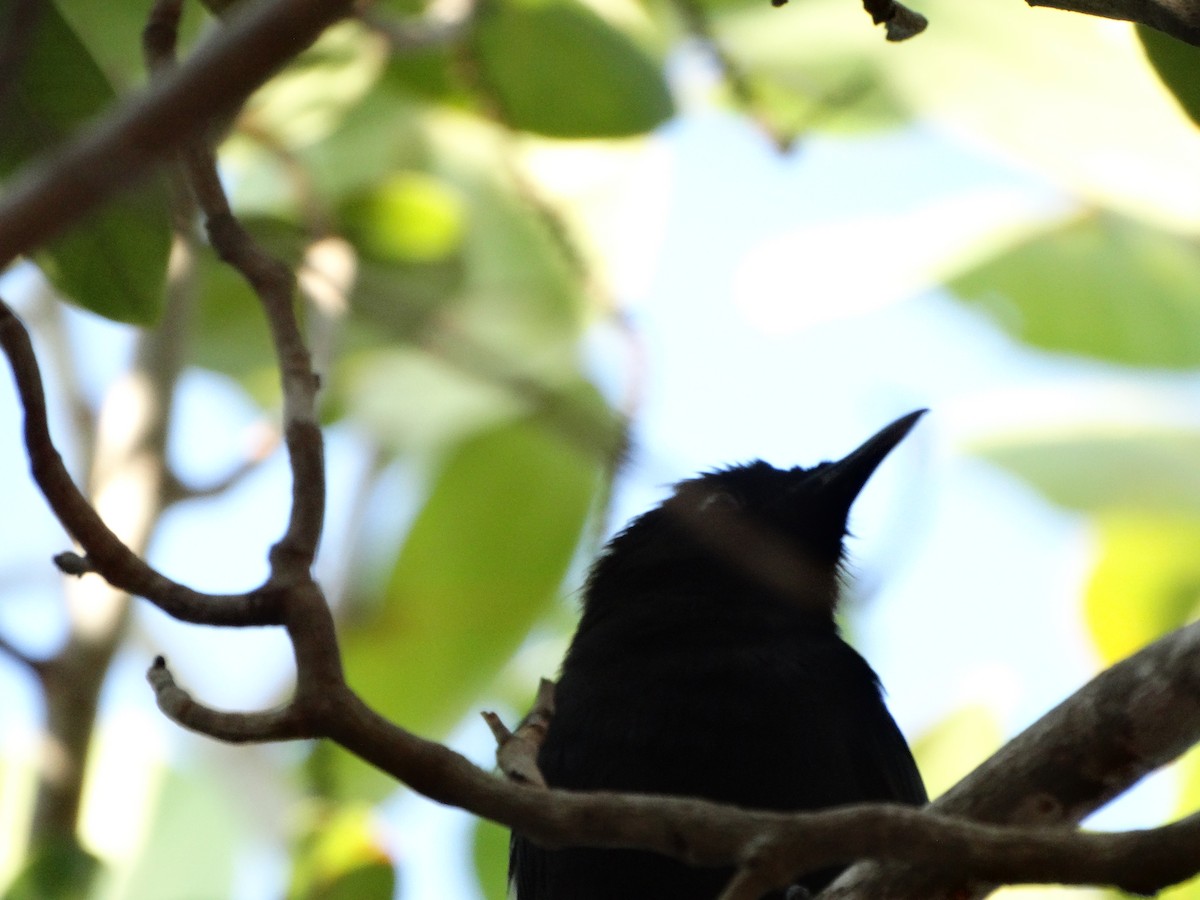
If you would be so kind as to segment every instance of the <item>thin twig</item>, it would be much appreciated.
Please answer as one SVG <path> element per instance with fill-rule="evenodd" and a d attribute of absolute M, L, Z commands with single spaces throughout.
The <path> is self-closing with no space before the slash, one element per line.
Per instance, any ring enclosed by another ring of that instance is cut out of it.
<path fill-rule="evenodd" d="M 246 594 L 216 595 L 195 591 L 162 575 L 126 547 L 108 527 L 74 483 L 50 436 L 42 378 L 27 330 L 8 305 L 0 299 L 0 344 L 8 358 L 24 414 L 24 441 L 33 477 L 57 518 L 84 549 L 92 567 L 113 586 L 148 599 L 169 614 L 183 621 L 216 625 L 268 625 L 282 622 L 277 593 L 263 588 Z"/>
<path fill-rule="evenodd" d="M 257 244 L 233 214 L 218 175 L 214 155 L 199 135 L 184 146 L 183 156 L 196 200 L 204 216 L 208 236 L 219 257 L 242 275 L 261 302 L 271 334 L 281 375 L 284 402 L 283 431 L 293 475 L 292 509 L 285 535 L 270 549 L 271 581 L 277 583 L 308 580 L 322 530 L 325 502 L 323 442 L 315 411 L 319 380 L 312 369 L 311 358 L 299 328 L 294 308 L 295 277 L 288 267 Z M 173 69 L 181 0 L 160 0 L 153 9 L 145 34 L 146 55 L 153 69 L 161 74 Z"/>
<path fill-rule="evenodd" d="M 27 669 L 36 676 L 40 677 L 45 668 L 43 662 L 27 654 L 0 633 L 0 655 L 6 656 Z"/>
<path fill-rule="evenodd" d="M 269 711 L 254 713 L 241 713 L 218 711 L 194 701 L 188 692 L 177 686 L 163 656 L 157 656 L 147 674 L 147 679 L 153 688 L 157 704 L 162 712 L 172 721 L 216 739 L 231 743 L 255 743 L 293 740 L 317 736 L 304 723 L 295 704 L 290 703 Z"/>

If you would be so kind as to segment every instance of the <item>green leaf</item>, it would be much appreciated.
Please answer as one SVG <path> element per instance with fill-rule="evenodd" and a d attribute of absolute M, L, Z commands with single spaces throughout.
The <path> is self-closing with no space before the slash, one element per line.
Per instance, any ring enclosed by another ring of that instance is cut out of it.
<path fill-rule="evenodd" d="M 1200 432 L 1151 427 L 1132 431 L 1128 426 L 1110 431 L 1094 429 L 996 439 L 978 443 L 972 448 L 977 454 L 1027 480 L 1054 503 L 1077 511 L 1094 512 L 1115 508 L 1145 513 L 1200 516 Z"/>
<path fill-rule="evenodd" d="M 973 705 L 956 710 L 929 729 L 913 742 L 912 748 L 930 797 L 935 798 L 954 785 L 999 748 L 1003 739 L 1003 732 L 994 712 L 983 706 Z"/>
<path fill-rule="evenodd" d="M 649 56 L 632 38 L 575 0 L 491 0 L 481 13 L 472 38 L 484 84 L 494 93 L 506 122 L 515 128 L 561 138 L 622 137 L 645 133 L 673 115 L 673 104 L 658 61 Z"/>
<path fill-rule="evenodd" d="M 252 121 L 256 130 L 270 134 L 270 140 L 290 150 L 317 142 L 336 130 L 346 115 L 370 92 L 384 70 L 387 54 L 386 40 L 361 23 L 353 20 L 342 22 L 324 31 L 316 42 L 251 96 L 242 115 Z"/>
<path fill-rule="evenodd" d="M 122 90 L 144 86 L 147 79 L 147 70 L 143 54 L 142 33 L 147 23 L 148 5 L 142 0 L 107 0 L 103 4 L 90 0 L 53 0 L 53 4 L 86 47 L 92 58 L 97 62 L 112 84 Z M 184 3 L 182 9 L 179 40 L 179 58 L 187 57 L 190 46 L 203 26 L 211 24 L 211 20 L 198 4 Z"/>
<path fill-rule="evenodd" d="M 332 808 L 318 804 L 307 831 L 293 855 L 294 867 L 288 897 L 294 900 L 390 900 L 395 895 L 395 866 L 381 843 L 371 809 L 358 803 Z"/>
<path fill-rule="evenodd" d="M 274 353 L 259 301 L 245 281 L 235 270 L 209 254 L 200 254 L 198 267 L 196 315 L 193 324 L 195 339 L 189 348 L 192 364 L 231 376 L 246 386 L 262 384 L 269 376 L 278 381 Z"/>
<path fill-rule="evenodd" d="M 1150 62 L 1165 85 L 1174 95 L 1187 115 L 1200 126 L 1200 48 L 1187 44 L 1148 26 L 1138 24 L 1135 29 Z"/>
<path fill-rule="evenodd" d="M 310 895 L 311 900 L 391 900 L 395 896 L 396 878 L 394 868 L 390 862 L 379 861 L 365 863 L 344 872 L 324 888 Z"/>
<path fill-rule="evenodd" d="M 85 900 L 92 895 L 92 888 L 101 870 L 100 860 L 83 848 L 74 839 L 48 838 L 33 847 L 27 856 L 24 867 L 4 894 L 4 900 Z"/>
<path fill-rule="evenodd" d="M 1197 242 L 1111 214 L 1094 214 L 1071 222 L 1052 232 L 1034 238 L 950 281 L 949 287 L 967 302 L 986 310 L 1009 332 L 1024 341 L 1043 348 L 1087 355 L 1132 365 L 1184 368 L 1200 365 L 1200 247 Z"/>
<path fill-rule="evenodd" d="M 364 254 L 380 260 L 413 263 L 431 263 L 441 261 L 459 252 L 463 243 L 467 214 L 461 197 L 442 180 L 420 172 L 404 171 L 393 174 L 367 191 L 350 196 L 342 206 L 339 217 L 347 236 Z"/>
<path fill-rule="evenodd" d="M 600 482 L 600 460 L 567 443 L 537 417 L 509 422 L 466 440 L 449 455 L 398 556 L 378 609 L 342 626 L 343 653 L 349 682 L 383 715 L 418 733 L 440 735 L 461 718 L 467 706 L 511 655 L 533 623 L 555 597 L 572 558 Z"/>
<path fill-rule="evenodd" d="M 56 288 L 87 309 L 114 320 L 139 324 L 154 323 L 161 310 L 170 237 L 166 193 L 155 181 L 148 187 L 123 194 L 36 253 L 36 260 Z M 115 95 L 95 61 L 52 4 L 43 4 L 19 74 L 0 112 L 0 130 L 6 137 L 0 144 L 0 174 L 9 175 L 28 161 L 55 146 L 115 101 Z"/>
<path fill-rule="evenodd" d="M 1200 544 L 1200 510 L 1194 517 L 1142 515 L 1119 510 L 1100 516 L 1096 524 L 1100 558 L 1091 575 L 1085 597 L 1085 617 L 1095 644 L 1105 665 L 1115 663 L 1194 618 L 1200 610 L 1200 558 L 1195 550 Z"/>
<path fill-rule="evenodd" d="M 478 819 L 473 830 L 473 858 L 479 889 L 486 900 L 504 900 L 508 897 L 507 882 L 507 875 L 509 848 L 509 829 L 487 819 Z"/>
<path fill-rule="evenodd" d="M 746 84 L 753 98 L 755 115 L 774 134 L 792 138 L 814 128 L 833 133 L 858 133 L 902 126 L 911 116 L 905 100 L 896 91 L 883 60 L 874 58 L 882 38 L 859 7 L 823 0 L 804 0 L 776 10 L 763 0 L 707 0 L 722 46 L 745 70 Z"/>
<path fill-rule="evenodd" d="M 164 299 L 164 282 L 170 245 L 169 226 L 162 194 L 155 188 L 124 194 L 89 216 L 35 255 L 35 259 L 54 286 L 69 299 L 89 310 L 111 320 L 145 326 L 153 325 L 160 316 Z"/>
<path fill-rule="evenodd" d="M 153 820 L 146 830 L 147 842 L 121 896 L 125 900 L 194 900 L 199 897 L 229 897 L 233 877 L 235 856 L 244 844 L 246 827 L 244 817 L 247 813 L 212 776 L 199 773 L 168 771 L 163 782 Z"/>

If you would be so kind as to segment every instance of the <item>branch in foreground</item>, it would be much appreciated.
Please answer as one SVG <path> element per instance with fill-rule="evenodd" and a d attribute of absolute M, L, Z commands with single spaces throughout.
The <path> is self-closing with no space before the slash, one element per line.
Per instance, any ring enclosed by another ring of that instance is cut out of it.
<path fill-rule="evenodd" d="M 1115 834 L 1087 834 L 1064 828 L 1007 827 L 975 822 L 897 805 L 866 805 L 795 814 L 746 810 L 701 800 L 673 797 L 534 789 L 486 774 L 455 752 L 407 733 L 378 716 L 348 690 L 331 707 L 324 734 L 435 801 L 457 806 L 509 826 L 550 847 L 573 845 L 653 850 L 696 866 L 740 865 L 743 870 L 722 900 L 753 900 L 769 889 L 786 886 L 796 874 L 863 858 L 904 860 L 953 880 L 986 879 L 1008 883 L 1045 882 L 1118 885 L 1134 891 L 1153 890 L 1191 876 L 1200 865 L 1194 850 L 1200 834 L 1200 815 L 1158 830 Z M 896 896 L 884 887 L 870 896 L 875 898 Z"/>
<path fill-rule="evenodd" d="M 1168 635 L 1102 673 L 1023 732 L 930 806 L 938 812 L 988 822 L 1046 826 L 1071 826 L 1200 741 L 1200 621 Z M 913 868 L 867 864 L 852 868 L 822 895 L 840 900 L 877 898 L 886 886 L 888 897 L 929 899 L 953 896 L 962 900 L 989 894 L 992 884 L 979 883 L 948 891 L 944 880 Z"/>
<path fill-rule="evenodd" d="M 7 657 L 25 668 L 33 675 L 41 678 L 46 665 L 40 660 L 34 658 L 20 649 L 0 633 L 0 656 Z"/>
<path fill-rule="evenodd" d="M 112 586 L 147 598 L 180 621 L 216 625 L 258 625 L 281 624 L 282 618 L 277 591 L 262 589 L 244 594 L 215 595 L 198 592 L 163 576 L 126 547 L 108 527 L 75 484 L 50 436 L 42 378 L 27 330 L 7 304 L 0 300 L 0 345 L 8 357 L 24 414 L 24 441 L 33 476 L 60 523 L 85 550 L 88 569 L 100 573 Z"/>
<path fill-rule="evenodd" d="M 292 740 L 314 736 L 297 713 L 296 704 L 290 703 L 273 710 L 256 713 L 240 713 L 219 711 L 195 702 L 188 692 L 177 686 L 163 656 L 157 656 L 147 674 L 147 679 L 153 688 L 157 705 L 167 718 L 179 725 L 229 743 L 249 743 Z"/>
<path fill-rule="evenodd" d="M 125 186 L 133 183 L 173 150 L 202 132 L 213 120 L 229 114 L 280 67 L 310 45 L 326 28 L 351 13 L 351 0 L 274 0 L 242 4 L 244 9 L 193 54 L 179 70 L 130 101 L 93 128 L 75 137 L 58 153 L 27 166 L 7 183 L 5 195 L 0 200 L 0 269 L 21 254 L 33 250 L 80 219 Z"/>
<path fill-rule="evenodd" d="M 316 395 L 319 385 L 293 309 L 295 277 L 289 268 L 259 245 L 234 216 L 218 174 L 215 159 L 202 134 L 194 133 L 184 147 L 183 157 L 192 189 L 204 217 L 207 233 L 218 256 L 241 275 L 258 297 L 270 330 L 281 377 L 284 402 L 283 430 L 293 476 L 292 507 L 286 534 L 271 548 L 271 581 L 307 580 L 323 527 L 325 499 L 323 441 L 316 417 Z M 169 83 L 167 76 L 175 70 L 175 51 L 182 8 L 182 0 L 159 0 L 152 9 L 143 36 L 144 55 L 151 71 Z"/>
<path fill-rule="evenodd" d="M 1070 825 L 1200 739 L 1200 675 L 1193 664 L 1200 652 L 1200 623 L 1172 634 L 1102 674 L 1008 745 L 914 821 L 892 815 L 876 818 L 879 807 L 849 807 L 875 851 L 852 854 L 824 813 L 787 816 L 766 823 L 759 836 L 748 835 L 737 858 L 739 869 L 724 898 L 757 898 L 816 868 L 812 854 L 828 852 L 827 864 L 862 858 L 906 860 L 906 864 L 858 864 L 821 897 L 915 898 L 983 896 L 996 883 L 1048 882 L 1112 885 L 1137 893 L 1150 893 L 1195 874 L 1200 867 L 1194 846 L 1200 815 L 1153 831 L 1086 835 L 1082 845 Z M 516 738 L 500 726 L 501 752 L 522 754 L 521 765 L 536 768 L 538 730 L 509 751 Z M 675 837 L 681 844 L 694 837 L 693 823 L 681 823 Z M 637 844 L 690 862 L 696 854 Z M 546 707 L 539 711 L 540 729 L 553 709 Z M 990 828 L 986 822 L 1032 826 Z M 556 803 L 563 792 L 550 792 L 548 803 Z M 506 775 L 514 763 L 500 763 Z"/>

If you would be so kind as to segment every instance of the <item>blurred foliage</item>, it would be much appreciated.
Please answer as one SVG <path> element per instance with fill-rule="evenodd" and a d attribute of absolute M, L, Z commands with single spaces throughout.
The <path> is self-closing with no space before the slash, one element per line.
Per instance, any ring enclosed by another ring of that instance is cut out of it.
<path fill-rule="evenodd" d="M 1055 432 L 1049 429 L 1029 434 L 1014 433 L 989 439 L 976 447 L 979 454 L 1028 480 L 1052 501 L 1064 507 L 1092 514 L 1115 510 L 1177 518 L 1200 513 L 1200 481 L 1196 477 L 1196 463 L 1200 455 L 1200 434 L 1193 430 L 1180 428 L 1114 426 L 1110 428 L 1098 425 L 1090 429 L 1074 428 Z"/>
<path fill-rule="evenodd" d="M 1085 596 L 1085 616 L 1097 649 L 1106 664 L 1116 662 L 1195 618 L 1200 611 L 1200 558 L 1195 549 L 1200 546 L 1200 516 L 1138 514 L 1127 509 L 1101 515 L 1096 524 L 1101 554 Z"/>
<path fill-rule="evenodd" d="M 1003 742 L 1003 732 L 994 712 L 985 706 L 969 706 L 958 709 L 921 735 L 912 745 L 913 752 L 920 761 L 921 772 L 930 798 L 935 799 L 964 777 L 999 748 Z"/>
<path fill-rule="evenodd" d="M 487 820 L 479 820 L 473 828 L 472 843 L 476 876 L 485 900 L 505 900 L 508 894 L 507 887 L 507 871 L 510 839 L 508 829 Z"/>
<path fill-rule="evenodd" d="M 1200 247 L 1194 237 L 1185 237 L 1122 217 L 1096 214 L 1070 221 L 1048 233 L 1039 234 L 949 283 L 951 290 L 989 311 L 1010 333 L 1035 346 L 1130 364 L 1185 369 L 1200 365 Z"/>
<path fill-rule="evenodd" d="M 159 184 L 126 193 L 39 252 L 37 262 L 52 283 L 67 298 L 96 313 L 118 321 L 152 325 L 161 310 L 169 240 L 166 193 Z M 39 8 L 16 80 L 4 86 L 5 95 L 0 106 L 0 176 L 8 176 L 23 164 L 54 147 L 75 130 L 113 104 L 115 93 L 86 48 L 52 4 Z"/>
<path fill-rule="evenodd" d="M 1200 48 L 1192 46 L 1146 26 L 1138 25 L 1137 33 L 1149 60 L 1165 84 L 1173 92 L 1186 114 L 1200 126 L 1200 80 L 1195 75 L 1200 66 Z"/>
<path fill-rule="evenodd" d="M 482 0 L 469 22 L 417 47 L 397 49 L 423 6 L 396 0 L 331 30 L 254 96 L 224 138 L 221 165 L 235 205 L 253 234 L 315 284 L 303 309 L 310 332 L 324 340 L 323 418 L 355 432 L 378 458 L 363 487 L 380 504 L 396 503 L 379 474 L 401 460 L 424 474 L 411 526 L 362 564 L 350 551 L 366 531 L 331 538 L 349 563 L 336 610 L 351 682 L 382 712 L 424 735 L 443 736 L 474 706 L 535 625 L 547 619 L 606 494 L 626 440 L 624 418 L 589 380 L 579 345 L 587 325 L 612 313 L 583 201 L 570 210 L 542 184 L 526 156 L 582 145 L 611 160 L 698 98 L 679 95 L 672 66 L 685 39 L 708 36 L 719 43 L 727 77 L 706 85 L 701 104 L 726 103 L 783 146 L 818 131 L 860 136 L 913 127 L 947 130 L 1043 180 L 1071 212 L 1053 223 L 1034 216 L 1011 225 L 971 259 L 941 249 L 948 290 L 1028 346 L 1130 368 L 1194 371 L 1200 359 L 1200 133 L 1198 129 L 1198 51 L 1155 33 L 1029 9 L 1011 0 L 921 3 L 931 29 L 906 45 L 888 46 L 854 2 L 809 0 L 776 10 L 763 0 Z M 1109 663 L 1193 616 L 1200 584 L 1200 428 L 1126 425 L 1121 431 L 1030 430 L 976 445 L 977 452 L 1038 486 L 1050 501 L 1094 516 L 1097 558 L 1083 608 L 1100 659 Z M 9 176 L 143 83 L 139 41 L 144 2 L 58 0 L 44 6 L 15 83 L 2 87 L 0 175 Z M 228 774 L 211 766 L 164 774 L 136 840 L 90 895 L 119 899 L 226 896 L 248 844 L 278 838 L 255 814 L 256 800 L 220 794 Z M 391 897 L 396 861 L 374 832 L 371 805 L 394 786 L 327 745 L 275 761 L 292 824 L 289 897 Z M 166 194 L 157 183 L 128 194 L 39 253 L 36 263 L 64 297 L 108 319 L 148 325 L 159 316 L 169 243 Z M 266 410 L 279 402 L 268 341 L 251 291 L 228 269 L 205 257 L 196 274 L 190 365 L 229 377 Z M 987 709 L 955 710 L 915 744 L 935 795 L 998 745 L 1002 727 Z M 7 897 L 89 896 L 91 858 L 47 846 L 11 884 Z M 474 832 L 475 861 L 488 897 L 500 897 L 507 842 L 503 830 L 483 822 Z M 350 290 L 338 300 L 321 302 L 320 248 L 341 267 Z M 189 48 L 220 25 L 189 4 L 184 33 Z M 1194 755 L 1184 770 L 1183 809 L 1200 803 L 1200 765 Z M 52 877 L 84 887 L 55 889 Z"/>
<path fill-rule="evenodd" d="M 395 866 L 378 839 L 370 807 L 346 804 L 322 809 L 313 824 L 305 830 L 303 839 L 295 851 L 296 864 L 288 896 L 316 900 L 390 900 L 395 895 Z"/>

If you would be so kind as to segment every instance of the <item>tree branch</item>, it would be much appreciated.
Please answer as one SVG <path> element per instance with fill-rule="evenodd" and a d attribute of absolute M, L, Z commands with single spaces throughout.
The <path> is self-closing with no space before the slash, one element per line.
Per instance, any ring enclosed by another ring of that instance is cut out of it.
<path fill-rule="evenodd" d="M 742 870 L 723 900 L 747 900 L 789 883 L 796 875 L 860 858 L 900 859 L 959 880 L 985 879 L 1015 883 L 1024 881 L 1119 885 L 1134 891 L 1153 890 L 1193 875 L 1200 865 L 1194 850 L 1200 835 L 1200 815 L 1161 829 L 1114 834 L 1089 834 L 1063 828 L 997 826 L 896 805 L 866 805 L 795 814 L 755 811 L 689 798 L 537 789 L 487 775 L 455 752 L 417 737 L 380 718 L 348 690 L 330 709 L 321 732 L 437 802 L 458 806 L 511 827 L 550 847 L 581 846 L 649 849 L 697 866 L 740 865 Z M 886 887 L 870 895 L 875 898 L 897 896 Z M 1056 725 L 1069 733 L 1072 722 L 1059 718 Z"/>
<path fill-rule="evenodd" d="M 230 743 L 254 743 L 291 740 L 315 736 L 297 713 L 296 705 L 290 703 L 273 710 L 256 713 L 240 713 L 219 711 L 194 701 L 189 693 L 177 686 L 163 656 L 157 656 L 147 674 L 147 679 L 153 688 L 157 705 L 167 718 L 184 728 Z"/>
<path fill-rule="evenodd" d="M 293 303 L 295 277 L 289 268 L 258 245 L 233 214 L 218 175 L 215 160 L 202 135 L 195 135 L 185 144 L 184 159 L 195 197 L 204 215 L 207 234 L 218 256 L 243 276 L 261 302 L 272 338 L 281 375 L 284 403 L 283 430 L 293 475 L 292 510 L 285 536 L 270 550 L 271 583 L 307 579 L 322 531 L 325 497 L 323 443 L 315 412 L 319 380 L 312 369 L 310 356 L 296 319 Z M 173 70 L 181 0 L 159 0 L 152 10 L 144 36 L 145 55 L 152 70 L 160 75 Z"/>
<path fill-rule="evenodd" d="M 44 663 L 40 660 L 36 659 L 23 651 L 0 633 L 0 654 L 9 658 L 25 668 L 32 674 L 41 679 L 44 671 Z"/>
<path fill-rule="evenodd" d="M 1067 828 L 1001 826 L 898 805 L 873 804 L 802 813 L 754 811 L 691 798 L 539 789 L 489 775 L 449 748 L 417 737 L 380 717 L 342 683 L 327 683 L 325 692 L 276 711 L 243 717 L 198 707 L 172 681 L 160 659 L 148 674 L 166 712 L 186 727 L 228 740 L 241 741 L 326 736 L 434 801 L 457 806 L 509 826 L 550 847 L 579 845 L 653 850 L 694 865 L 738 865 L 740 870 L 721 900 L 753 900 L 772 888 L 784 887 L 802 873 L 858 859 L 902 860 L 930 874 L 929 881 L 961 885 L 971 882 L 1113 885 L 1137 893 L 1151 893 L 1195 874 L 1200 865 L 1194 850 L 1200 840 L 1200 814 L 1161 828 L 1113 834 L 1084 833 Z M 1001 777 L 1043 761 L 1027 756 L 1036 748 L 1021 744 L 989 777 Z M 1043 726 L 1065 741 L 1075 724 L 1059 707 Z M 965 793 L 999 793 L 1003 785 L 968 783 Z M 876 885 L 866 897 L 905 897 L 887 885 Z M 1181 651 L 1175 636 L 1159 644 Z"/>
<path fill-rule="evenodd" d="M 325 28 L 351 13 L 352 0 L 264 0 L 248 4 L 182 65 L 178 71 L 151 86 L 145 93 L 121 105 L 115 112 L 71 140 L 61 151 L 27 166 L 6 184 L 6 192 L 0 200 L 0 268 L 69 227 L 118 191 L 142 177 L 174 149 L 203 132 L 211 121 L 231 113 L 281 66 L 311 44 Z"/>
<path fill-rule="evenodd" d="M 930 806 L 935 811 L 980 821 L 1048 827 L 1072 825 L 1200 741 L 1200 621 L 1176 631 L 1102 673 L 1023 732 Z M 908 867 L 861 865 L 847 872 L 822 895 L 839 900 L 877 898 L 886 885 L 888 897 L 930 899 L 953 896 L 957 900 L 985 896 L 994 887 L 989 884 L 958 885 L 948 891 L 945 880 Z"/>
<path fill-rule="evenodd" d="M 162 575 L 133 553 L 109 528 L 74 483 L 54 445 L 49 430 L 43 384 L 28 332 L 9 306 L 0 299 L 0 345 L 7 355 L 24 413 L 24 441 L 33 477 L 60 522 L 85 550 L 89 566 L 116 588 L 144 597 L 181 621 L 214 625 L 261 625 L 282 623 L 278 592 L 265 587 L 245 594 L 215 595 L 195 591 Z"/>

